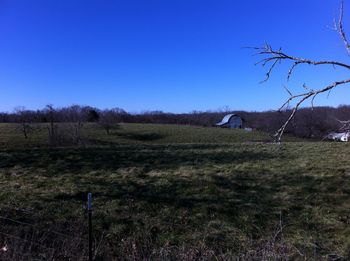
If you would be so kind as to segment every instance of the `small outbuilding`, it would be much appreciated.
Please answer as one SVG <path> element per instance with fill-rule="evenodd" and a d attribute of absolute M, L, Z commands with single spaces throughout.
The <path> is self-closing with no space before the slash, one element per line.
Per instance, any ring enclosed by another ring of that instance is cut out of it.
<path fill-rule="evenodd" d="M 239 115 L 235 114 L 228 114 L 226 115 L 225 115 L 221 122 L 216 123 L 215 127 L 216 126 L 224 128 L 229 128 L 233 129 L 242 128 L 243 122 L 243 120 Z"/>

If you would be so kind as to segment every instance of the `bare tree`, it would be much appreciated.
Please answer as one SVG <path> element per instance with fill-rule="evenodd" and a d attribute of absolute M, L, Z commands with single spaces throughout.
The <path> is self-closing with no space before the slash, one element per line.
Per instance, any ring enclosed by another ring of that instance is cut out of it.
<path fill-rule="evenodd" d="M 54 105 L 47 105 L 45 109 L 45 111 L 47 116 L 48 126 L 47 125 L 49 139 L 49 143 L 51 146 L 56 144 L 57 143 L 58 135 L 58 128 L 56 124 L 55 123 L 55 116 L 56 112 L 53 106 Z"/>
<path fill-rule="evenodd" d="M 86 123 L 86 118 L 87 112 L 84 107 L 82 107 L 78 105 L 73 105 L 71 106 L 63 109 L 59 112 L 63 115 L 63 119 L 66 124 L 66 132 L 69 136 L 69 137 L 74 144 L 79 144 L 81 141 L 82 131 L 85 121 Z"/>
<path fill-rule="evenodd" d="M 269 80 L 271 74 L 277 65 L 284 61 L 291 63 L 287 75 L 287 81 L 292 76 L 295 69 L 299 66 L 304 64 L 317 66 L 322 65 L 326 65 L 344 68 L 350 70 L 350 65 L 334 60 L 316 60 L 304 58 L 288 54 L 281 49 L 275 49 L 267 44 L 265 46 L 256 48 L 257 54 L 263 57 L 261 60 L 256 63 L 268 68 L 265 79 L 261 82 L 265 82 Z M 303 87 L 304 91 L 293 95 L 288 88 L 284 87 L 290 96 L 282 105 L 279 109 L 279 112 L 289 107 L 289 106 L 292 101 L 296 103 L 292 107 L 291 112 L 288 118 L 276 132 L 274 138 L 276 142 L 280 142 L 283 134 L 287 126 L 293 119 L 300 106 L 309 99 L 313 108 L 314 98 L 325 92 L 329 92 L 338 86 L 350 83 L 350 78 L 341 80 L 335 81 L 326 86 L 314 88 L 309 87 L 304 84 Z M 342 1 L 341 3 L 338 21 L 334 20 L 334 29 L 339 35 L 349 56 L 350 56 L 350 46 L 343 27 L 343 20 L 344 6 Z"/>
<path fill-rule="evenodd" d="M 25 139 L 27 139 L 29 134 L 30 133 L 34 130 L 33 129 L 31 126 L 31 112 L 25 109 L 25 107 L 19 106 L 14 109 L 15 113 L 17 116 L 17 121 L 19 125 L 19 126 L 18 130 L 22 133 Z"/>
<path fill-rule="evenodd" d="M 105 110 L 100 113 L 99 121 L 99 125 L 105 130 L 107 135 L 109 135 L 111 130 L 116 128 L 118 123 L 121 122 L 122 116 L 124 114 L 126 114 L 127 113 L 123 110 L 119 108 L 115 108 L 110 110 Z"/>

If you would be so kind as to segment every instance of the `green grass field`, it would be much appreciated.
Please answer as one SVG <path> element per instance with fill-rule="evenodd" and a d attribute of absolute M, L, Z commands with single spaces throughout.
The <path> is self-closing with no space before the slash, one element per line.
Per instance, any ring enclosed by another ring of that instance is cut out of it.
<path fill-rule="evenodd" d="M 68 236 L 86 239 L 86 214 L 84 207 L 87 192 L 92 192 L 94 197 L 94 223 L 96 256 L 102 260 L 121 259 L 215 260 L 240 258 L 244 260 L 278 260 L 282 259 L 317 260 L 345 260 L 350 258 L 350 146 L 346 143 L 307 142 L 291 138 L 281 145 L 271 143 L 266 133 L 185 126 L 163 125 L 123 124 L 110 135 L 93 125 L 88 125 L 84 131 L 85 143 L 83 147 L 72 146 L 52 148 L 47 147 L 46 129 L 43 125 L 26 141 L 12 125 L 2 124 L 0 128 L 0 243 L 8 245 L 9 251 L 0 255 L 17 256 L 13 249 L 35 255 L 39 259 L 46 260 L 49 254 L 58 255 L 55 247 L 61 251 L 61 258 L 83 259 L 86 254 L 86 242 L 57 236 L 50 229 Z M 30 239 L 36 244 L 29 246 Z"/>
<path fill-rule="evenodd" d="M 85 124 L 83 131 L 83 136 L 87 146 L 91 145 L 95 146 L 102 145 L 141 144 L 179 144 L 190 143 L 201 144 L 216 143 L 223 144 L 239 142 L 271 142 L 271 137 L 267 134 L 259 131 L 247 132 L 243 130 L 233 130 L 192 126 L 175 125 L 143 124 L 121 124 L 114 130 L 112 130 L 110 135 L 106 135 L 105 131 L 94 124 Z M 0 124 L 0 147 L 43 147 L 48 146 L 47 129 L 47 125 L 43 124 L 39 124 L 33 125 L 34 132 L 30 135 L 28 139 L 24 138 L 19 129 L 15 124 Z M 287 136 L 286 141 L 301 141 L 299 139 Z M 66 124 L 60 124 L 64 129 Z"/>

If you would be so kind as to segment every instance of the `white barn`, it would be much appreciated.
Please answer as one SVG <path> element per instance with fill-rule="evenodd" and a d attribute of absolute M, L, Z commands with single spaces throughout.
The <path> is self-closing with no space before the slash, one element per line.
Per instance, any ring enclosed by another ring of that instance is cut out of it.
<path fill-rule="evenodd" d="M 228 114 L 226 115 L 225 115 L 221 122 L 216 123 L 215 125 L 219 127 L 235 129 L 240 128 L 242 128 L 243 123 L 243 119 L 239 116 L 236 114 Z"/>

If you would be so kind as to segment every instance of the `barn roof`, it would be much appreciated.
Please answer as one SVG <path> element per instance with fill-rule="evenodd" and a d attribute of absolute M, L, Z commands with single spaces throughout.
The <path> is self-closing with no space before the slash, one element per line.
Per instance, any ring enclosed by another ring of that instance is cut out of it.
<path fill-rule="evenodd" d="M 228 123 L 233 116 L 239 116 L 236 114 L 228 114 L 226 115 L 225 115 L 221 122 L 219 122 L 215 125 L 220 126 L 221 126 Z"/>

